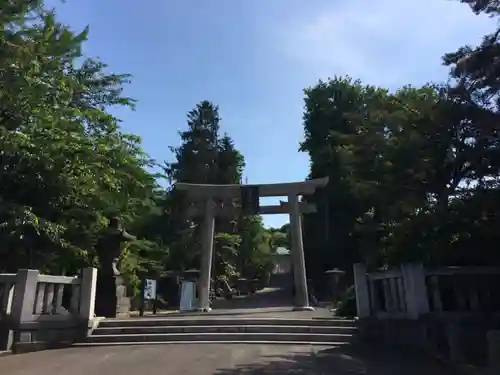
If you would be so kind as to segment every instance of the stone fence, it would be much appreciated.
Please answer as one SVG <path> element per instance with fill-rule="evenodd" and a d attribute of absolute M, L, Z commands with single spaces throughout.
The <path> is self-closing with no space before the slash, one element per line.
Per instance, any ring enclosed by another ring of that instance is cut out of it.
<path fill-rule="evenodd" d="M 40 274 L 38 270 L 21 269 L 15 274 L 0 274 L 0 350 L 10 350 L 17 352 L 41 349 L 50 347 L 68 345 L 83 338 L 93 320 L 97 277 L 97 268 L 84 268 L 79 276 L 57 276 Z"/>
<path fill-rule="evenodd" d="M 497 362 L 500 355 L 500 297 L 500 268 L 480 267 L 451 267 L 435 269 L 425 269 L 421 264 L 403 264 L 400 268 L 368 273 L 364 264 L 354 264 L 354 273 L 358 315 L 361 335 L 366 339 L 393 345 L 408 346 L 428 351 L 455 364 L 468 363 L 482 364 L 489 361 L 491 367 L 498 366 Z M 500 366 L 493 371 L 500 374 Z"/>

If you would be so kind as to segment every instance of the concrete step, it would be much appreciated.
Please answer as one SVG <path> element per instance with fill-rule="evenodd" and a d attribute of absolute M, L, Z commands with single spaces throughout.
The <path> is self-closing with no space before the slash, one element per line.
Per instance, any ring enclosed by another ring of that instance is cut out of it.
<path fill-rule="evenodd" d="M 273 326 L 317 326 L 340 327 L 355 327 L 355 321 L 347 319 L 293 319 L 287 318 L 283 319 L 271 318 L 215 318 L 198 317 L 194 318 L 185 317 L 171 318 L 163 318 L 159 317 L 147 318 L 113 319 L 104 319 L 99 324 L 99 328 L 124 327 L 138 327 L 181 326 L 209 326 L 213 325 L 222 326 L 242 326 L 258 325 L 262 326 L 266 325 Z"/>
<path fill-rule="evenodd" d="M 255 340 L 251 341 L 232 341 L 228 340 L 206 341 L 201 341 L 165 341 L 133 342 L 87 342 L 75 343 L 71 345 L 78 347 L 107 346 L 124 346 L 131 345 L 135 346 L 140 345 L 157 345 L 190 344 L 194 345 L 199 344 L 203 345 L 208 344 L 229 344 L 234 345 L 239 344 L 274 345 L 291 345 L 295 346 L 300 345 L 311 346 L 332 347 L 334 348 L 349 344 L 348 342 L 320 342 L 298 341 L 259 341 Z"/>
<path fill-rule="evenodd" d="M 99 327 L 92 332 L 92 336 L 107 335 L 133 335 L 187 333 L 270 333 L 274 334 L 301 333 L 326 334 L 345 334 L 347 335 L 356 333 L 356 328 L 347 326 L 317 326 L 303 325 L 299 326 L 289 325 L 213 325 L 198 325 L 198 321 L 194 323 L 197 325 L 182 326 L 184 325 L 174 326 L 133 326 L 111 327 Z"/>
<path fill-rule="evenodd" d="M 331 343 L 347 343 L 353 341 L 355 336 L 351 334 L 332 334 L 310 333 L 234 333 L 227 332 L 219 333 L 199 333 L 174 333 L 166 334 L 162 333 L 148 334 L 126 334 L 104 335 L 91 335 L 87 338 L 86 343 L 97 343 L 101 344 L 120 343 L 147 343 L 170 342 L 219 342 L 223 341 L 238 342 L 280 342 L 284 341 L 289 342 L 303 342 L 323 344 L 328 345 Z"/>
<path fill-rule="evenodd" d="M 281 344 L 337 346 L 351 342 L 355 339 L 356 328 L 355 321 L 343 319 L 287 318 L 283 319 L 275 318 L 197 316 L 185 317 L 160 317 L 117 319 L 105 319 L 100 322 L 86 341 L 76 345 L 119 345 L 193 343 L 246 343 Z"/>

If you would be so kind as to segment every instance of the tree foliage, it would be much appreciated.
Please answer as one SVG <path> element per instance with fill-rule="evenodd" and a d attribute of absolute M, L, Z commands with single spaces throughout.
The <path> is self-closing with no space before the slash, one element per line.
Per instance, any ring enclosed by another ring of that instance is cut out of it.
<path fill-rule="evenodd" d="M 78 34 L 56 21 L 54 13 L 44 10 L 39 2 L 3 1 L 2 4 L 0 42 L 2 46 L 2 58 L 0 62 L 0 182 L 0 244 L 0 264 L 3 269 L 14 269 L 20 267 L 36 267 L 46 271 L 73 272 L 82 265 L 93 262 L 95 237 L 106 223 L 106 217 L 123 212 L 125 221 L 129 223 L 149 210 L 156 185 L 155 178 L 145 170 L 151 161 L 140 147 L 140 139 L 135 135 L 123 133 L 120 129 L 118 120 L 106 110 L 112 105 L 133 106 L 133 100 L 122 96 L 122 86 L 129 80 L 127 75 L 106 74 L 106 65 L 99 61 L 82 56 L 81 47 L 87 36 L 88 29 Z"/>
<path fill-rule="evenodd" d="M 217 106 L 209 101 L 201 101 L 187 116 L 187 130 L 180 132 L 182 143 L 179 147 L 171 149 L 175 159 L 164 166 L 168 178 L 172 183 L 179 182 L 219 184 L 240 184 L 245 163 L 244 158 L 236 148 L 233 141 L 227 133 L 220 136 L 221 120 Z M 214 273 L 216 277 L 226 277 L 233 278 L 241 276 L 252 277 L 270 262 L 270 248 L 267 233 L 259 216 L 241 216 L 233 218 L 217 217 L 216 222 Z M 168 267 L 177 270 L 199 267 L 201 246 L 200 242 L 201 220 L 197 219 L 193 220 L 183 217 L 185 234 L 177 238 L 179 242 L 171 244 L 172 257 Z M 173 189 L 170 194 L 178 196 L 182 202 L 183 198 Z M 235 202 L 224 202 L 225 205 L 239 205 Z M 189 203 L 184 199 L 182 210 Z"/>
<path fill-rule="evenodd" d="M 498 117 L 498 97 L 500 71 L 496 66 L 500 56 L 498 44 L 499 29 L 485 37 L 481 45 L 474 47 L 467 46 L 444 56 L 444 63 L 450 66 L 450 82 L 419 87 L 405 86 L 394 92 L 364 84 L 349 77 L 336 77 L 319 83 L 305 90 L 304 139 L 300 149 L 310 154 L 310 178 L 330 176 L 330 184 L 325 190 L 306 199 L 319 205 L 319 213 L 305 218 L 305 230 L 306 254 L 309 269 L 321 272 L 328 268 L 339 267 L 349 271 L 353 262 L 362 261 L 374 268 L 414 260 L 435 265 L 499 264 L 500 260 L 495 244 L 500 239 L 494 228 L 498 227 L 500 132 Z M 469 4 L 476 13 L 485 12 L 497 18 L 499 9 L 496 1 L 462 1 Z"/>
<path fill-rule="evenodd" d="M 122 255 L 122 268 L 131 289 L 138 287 L 139 278 L 146 274 L 159 276 L 166 270 L 180 270 L 199 267 L 199 223 L 185 218 L 183 201 L 172 185 L 165 189 L 158 184 L 158 176 L 147 171 L 155 164 L 142 149 L 139 136 L 122 132 L 119 120 L 110 113 L 111 108 L 118 106 L 134 109 L 135 101 L 123 95 L 123 88 L 130 80 L 130 75 L 110 74 L 104 62 L 82 55 L 82 45 L 87 40 L 88 28 L 78 33 L 58 21 L 55 13 L 44 8 L 42 1 L 2 1 L 0 14 L 1 30 L 0 90 L 0 272 L 29 267 L 48 272 L 73 274 L 84 265 L 97 264 L 94 247 L 109 217 L 119 215 L 129 231 L 139 239 L 129 244 Z M 219 135 L 220 119 L 217 106 L 205 100 L 188 113 L 188 128 L 180 133 L 182 146 L 171 149 L 175 160 L 165 166 L 165 174 L 171 183 L 183 182 L 235 184 L 240 182 L 245 160 L 227 134 Z M 238 218 L 218 220 L 216 240 L 216 273 L 238 275 L 238 253 L 242 240 Z M 261 247 L 250 238 L 250 249 Z"/>
<path fill-rule="evenodd" d="M 150 172 L 155 163 L 142 149 L 139 136 L 125 133 L 110 109 L 117 106 L 134 109 L 136 102 L 122 93 L 131 76 L 109 73 L 105 63 L 81 53 L 89 31 L 78 32 L 59 22 L 54 12 L 46 9 L 41 1 L 0 0 L 0 141 L 0 273 L 26 267 L 57 273 L 76 273 L 82 266 L 96 264 L 95 244 L 110 216 L 120 215 L 127 230 L 139 238 L 128 245 L 121 259 L 130 287 L 137 288 L 139 277 L 199 267 L 201 221 L 184 215 L 187 202 L 175 187 L 176 182 L 223 184 L 241 184 L 245 161 L 229 134 L 222 133 L 223 123 L 217 105 L 205 99 L 188 112 L 186 127 L 180 133 L 181 145 L 170 149 L 172 157 L 165 165 L 162 177 Z M 304 237 L 309 275 L 316 276 L 333 267 L 349 270 L 354 261 L 364 261 L 372 267 L 387 266 L 412 259 L 435 265 L 499 264 L 500 260 L 495 245 L 498 241 L 500 145 L 499 109 L 500 51 L 497 27 L 477 46 L 465 46 L 442 57 L 451 72 L 447 82 L 419 87 L 405 86 L 393 91 L 363 83 L 347 76 L 321 81 L 305 90 L 304 139 L 300 147 L 311 159 L 309 178 L 330 177 L 330 185 L 303 200 L 317 204 L 318 212 L 304 218 Z M 290 247 L 288 224 L 279 229 L 265 229 L 261 216 L 244 216 L 216 219 L 214 274 L 218 277 L 257 277 L 272 267 L 272 255 L 277 247 Z M 475 12 L 498 18 L 499 1 L 462 0 Z M 160 186 L 158 178 L 167 178 L 167 187 Z M 238 205 L 237 200 L 225 204 Z"/>

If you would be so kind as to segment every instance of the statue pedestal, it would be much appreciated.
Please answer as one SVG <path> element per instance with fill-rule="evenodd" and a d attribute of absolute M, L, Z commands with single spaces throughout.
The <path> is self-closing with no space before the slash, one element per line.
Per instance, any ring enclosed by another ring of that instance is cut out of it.
<path fill-rule="evenodd" d="M 122 277 L 117 275 L 115 278 L 115 288 L 116 302 L 115 317 L 130 317 L 131 302 L 130 298 L 127 297 L 127 293 L 126 286 Z"/>
<path fill-rule="evenodd" d="M 98 278 L 97 282 L 96 305 L 95 311 L 97 316 L 112 318 L 119 318 L 128 317 L 130 313 L 131 302 L 129 297 L 127 297 L 126 286 L 124 283 L 123 276 L 103 275 Z"/>

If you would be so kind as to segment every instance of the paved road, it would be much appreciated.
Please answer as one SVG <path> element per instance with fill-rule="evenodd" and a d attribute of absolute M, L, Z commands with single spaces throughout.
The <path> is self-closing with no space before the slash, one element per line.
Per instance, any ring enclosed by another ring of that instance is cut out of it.
<path fill-rule="evenodd" d="M 283 375 L 287 374 L 332 375 L 449 375 L 434 362 L 420 358 L 404 356 L 396 353 L 380 352 L 373 349 L 367 350 L 345 346 L 341 348 L 310 346 L 267 345 L 179 344 L 163 345 L 92 347 L 82 347 L 0 357 L 0 374 L 19 375 L 154 375 Z M 205 316 L 235 316 L 296 318 L 331 317 L 331 313 L 326 309 L 318 309 L 314 312 L 293 312 L 289 306 L 290 302 L 279 290 L 270 289 L 249 298 L 243 298 L 221 303 L 218 309 Z M 199 314 L 192 314 L 193 319 L 199 318 Z M 173 319 L 175 314 L 168 317 Z"/>
<path fill-rule="evenodd" d="M 179 345 L 74 348 L 0 357 L 0 373 L 12 375 L 109 375 L 113 374 L 130 375 L 267 375 L 301 374 L 320 375 L 448 375 L 446 371 L 430 361 L 419 358 L 403 356 L 395 353 L 368 352 L 351 348 L 340 349 L 303 346 L 231 345 L 215 344 L 186 344 Z"/>

